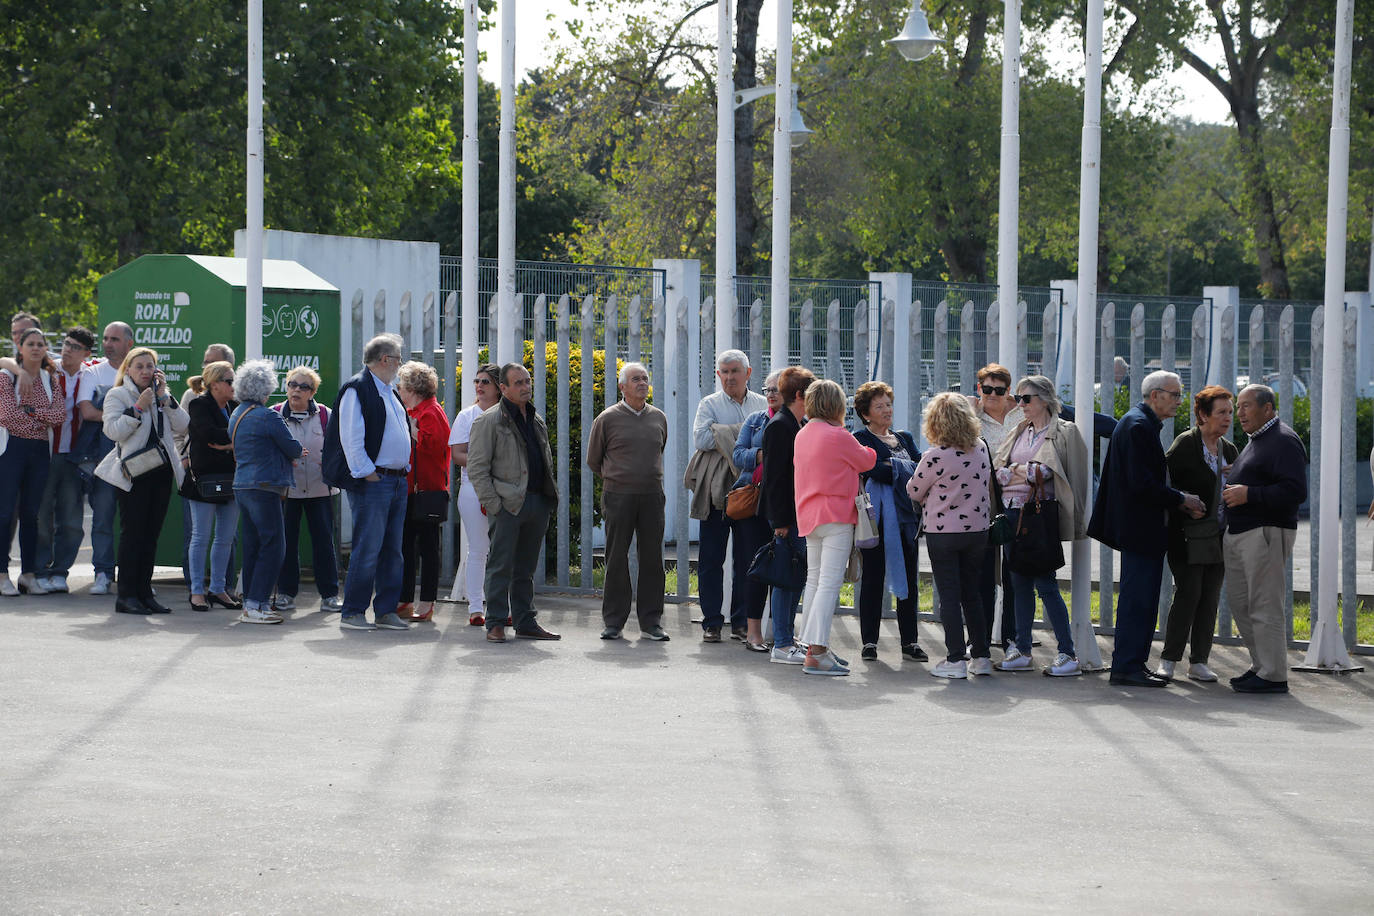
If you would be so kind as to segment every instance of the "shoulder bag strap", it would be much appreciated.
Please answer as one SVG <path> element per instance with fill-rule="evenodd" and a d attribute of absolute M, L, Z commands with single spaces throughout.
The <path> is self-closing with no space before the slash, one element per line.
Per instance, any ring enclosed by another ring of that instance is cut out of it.
<path fill-rule="evenodd" d="M 231 446 L 235 446 L 235 437 L 238 426 L 247 415 L 260 406 L 255 404 L 241 414 L 234 423 L 230 433 L 231 441 Z"/>

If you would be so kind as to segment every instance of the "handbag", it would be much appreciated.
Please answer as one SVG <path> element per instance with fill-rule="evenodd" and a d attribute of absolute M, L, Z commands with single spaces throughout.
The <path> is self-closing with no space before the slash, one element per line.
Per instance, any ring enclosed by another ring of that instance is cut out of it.
<path fill-rule="evenodd" d="M 861 487 L 855 498 L 855 502 L 858 518 L 855 531 L 854 547 L 860 549 L 868 549 L 878 546 L 879 538 L 873 506 L 868 493 Z"/>
<path fill-rule="evenodd" d="M 992 457 L 986 439 L 982 439 L 983 443 L 988 454 L 989 476 L 989 508 L 991 517 L 988 535 L 988 543 L 993 546 L 1003 546 L 1012 542 L 1015 532 L 1009 518 L 1005 513 L 1000 487 L 997 483 L 995 471 L 991 470 L 993 466 Z"/>
<path fill-rule="evenodd" d="M 184 497 L 203 502 L 220 504 L 227 503 L 233 496 L 232 488 L 234 476 L 233 472 L 223 472 L 199 474 L 188 468 L 181 493 Z"/>
<path fill-rule="evenodd" d="M 729 491 L 726 498 L 725 514 L 730 518 L 736 520 L 741 520 L 753 517 L 757 514 L 759 500 L 760 484 L 750 483 L 743 486 L 737 487 Z"/>
<path fill-rule="evenodd" d="M 150 443 L 130 454 L 121 457 L 120 464 L 126 477 L 133 479 L 155 470 L 166 464 L 170 464 L 170 460 L 162 444 L 163 428 L 164 424 L 163 413 L 160 407 L 155 407 L 155 418 L 152 439 Z"/>
<path fill-rule="evenodd" d="M 775 536 L 773 540 L 762 546 L 756 553 L 749 566 L 747 574 L 750 579 L 775 588 L 793 592 L 803 592 L 806 583 L 807 567 L 805 555 L 792 550 L 785 538 Z"/>
<path fill-rule="evenodd" d="M 857 543 L 851 549 L 851 550 L 844 574 L 843 581 L 850 583 L 858 583 L 862 576 L 862 556 Z"/>
<path fill-rule="evenodd" d="M 411 494 L 408 507 L 408 516 L 411 522 L 432 523 L 440 523 L 447 521 L 450 501 L 448 491 L 419 491 Z"/>
<path fill-rule="evenodd" d="M 1037 577 L 1053 573 L 1064 565 L 1065 560 L 1059 536 L 1059 507 L 1056 500 L 1043 498 L 1044 482 L 1037 478 L 1031 500 L 1022 506 L 1014 538 L 1008 552 L 1008 561 L 1013 571 L 1024 576 Z"/>

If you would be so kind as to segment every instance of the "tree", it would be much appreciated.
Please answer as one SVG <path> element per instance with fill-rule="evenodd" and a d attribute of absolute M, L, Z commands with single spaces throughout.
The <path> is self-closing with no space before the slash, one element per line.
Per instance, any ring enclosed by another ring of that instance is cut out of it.
<path fill-rule="evenodd" d="M 81 1 L 10 3 L 0 27 L 0 153 L 1 283 L 12 303 L 52 312 L 69 306 L 62 297 L 89 287 L 90 279 L 147 252 L 227 253 L 244 214 L 245 34 L 242 5 L 199 0 Z M 304 231 L 379 235 L 394 232 L 413 211 L 435 207 L 458 179 L 448 154 L 455 141 L 448 121 L 459 19 L 454 5 L 426 0 L 327 0 L 305 4 L 270 0 L 265 5 L 266 223 Z"/>

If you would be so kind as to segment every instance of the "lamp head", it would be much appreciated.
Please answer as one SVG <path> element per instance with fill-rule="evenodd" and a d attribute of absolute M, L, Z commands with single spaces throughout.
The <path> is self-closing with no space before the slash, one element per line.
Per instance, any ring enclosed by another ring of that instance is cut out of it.
<path fill-rule="evenodd" d="M 803 145 L 814 131 L 805 125 L 799 108 L 797 91 L 794 86 L 791 95 L 790 130 L 791 144 L 793 148 Z"/>
<path fill-rule="evenodd" d="M 896 37 L 885 42 L 894 46 L 906 60 L 919 61 L 929 56 L 942 41 L 930 28 L 926 14 L 922 8 L 920 0 L 915 0 L 902 32 Z"/>

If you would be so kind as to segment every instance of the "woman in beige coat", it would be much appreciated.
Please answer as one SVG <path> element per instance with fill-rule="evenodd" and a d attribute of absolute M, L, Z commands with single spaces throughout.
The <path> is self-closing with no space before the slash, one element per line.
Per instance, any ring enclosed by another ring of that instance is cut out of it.
<path fill-rule="evenodd" d="M 994 470 L 1001 485 L 1007 514 L 1013 526 L 1018 528 L 1022 509 L 1039 491 L 1042 501 L 1057 505 L 1059 541 L 1069 541 L 1086 536 L 1088 485 L 1088 451 L 1074 424 L 1058 417 L 1061 406 L 1052 381 L 1044 376 L 1030 376 L 1018 381 L 1016 398 L 1025 416 L 1000 444 L 994 460 Z M 1072 638 L 1068 608 L 1062 599 L 1054 570 L 1031 576 L 1011 570 L 1015 606 L 1016 641 L 997 668 L 1008 671 L 1032 670 L 1032 629 L 1037 591 L 1058 642 L 1058 653 L 1046 673 L 1055 676 L 1072 676 L 1080 673 Z M 1010 544 L 1004 562 L 1010 562 Z"/>

